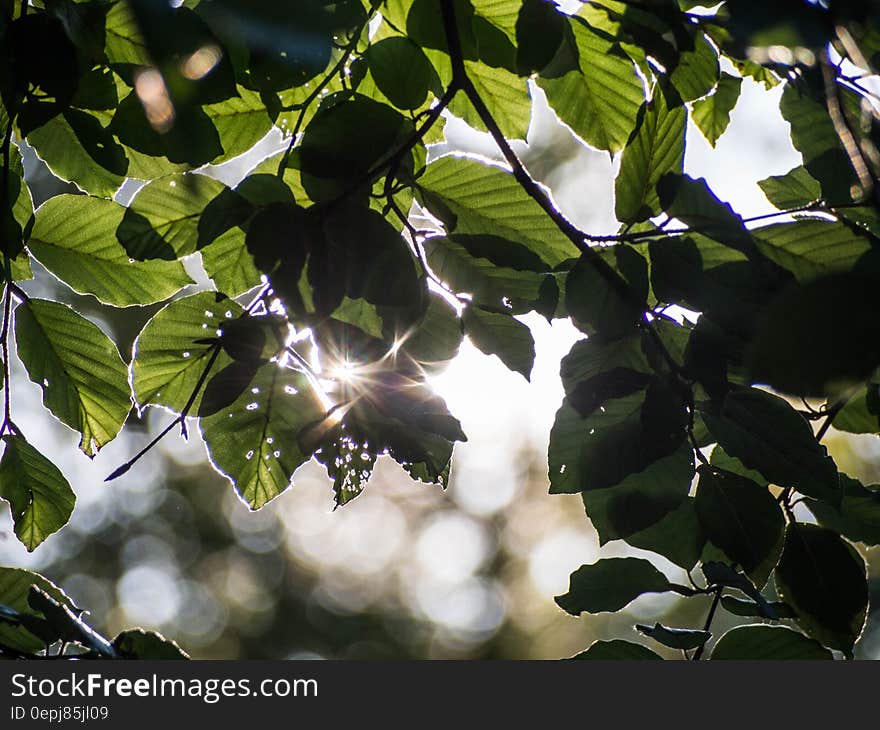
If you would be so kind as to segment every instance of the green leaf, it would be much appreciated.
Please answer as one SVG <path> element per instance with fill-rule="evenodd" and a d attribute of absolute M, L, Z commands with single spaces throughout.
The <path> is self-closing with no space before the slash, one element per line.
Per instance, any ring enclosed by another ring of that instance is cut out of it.
<path fill-rule="evenodd" d="M 692 113 L 692 119 L 705 137 L 713 147 L 726 130 L 730 121 L 730 115 L 739 98 L 742 82 L 741 78 L 726 73 L 722 74 L 714 93 L 694 103 Z"/>
<path fill-rule="evenodd" d="M 577 18 L 570 20 L 579 58 L 579 69 L 573 70 L 558 78 L 540 78 L 537 83 L 545 91 L 549 103 L 561 120 L 576 134 L 593 147 L 613 153 L 623 148 L 635 127 L 638 111 L 645 99 L 644 86 L 627 54 L 610 37 Z"/>
<path fill-rule="evenodd" d="M 525 139 L 528 131 L 531 115 L 531 104 L 526 81 L 505 69 L 489 67 L 483 63 L 465 61 L 468 77 L 489 110 L 505 137 L 509 139 Z M 488 130 L 465 94 L 461 93 L 454 98 L 449 107 L 450 111 L 476 129 L 482 131 Z"/>
<path fill-rule="evenodd" d="M 786 210 L 806 206 L 820 199 L 822 194 L 820 185 L 803 166 L 797 166 L 784 175 L 772 176 L 758 182 L 760 187 L 769 201 L 777 208 L 781 210 Z"/>
<path fill-rule="evenodd" d="M 261 273 L 254 264 L 253 259 L 246 246 L 240 231 L 233 229 L 222 235 L 208 246 L 201 250 L 202 261 L 206 272 L 214 282 L 218 290 L 230 297 L 238 296 L 262 284 Z"/>
<path fill-rule="evenodd" d="M 28 247 L 36 259 L 52 273 L 80 293 L 92 294 L 104 303 L 122 307 L 140 304 L 149 304 L 166 299 L 191 282 L 182 265 L 175 261 L 134 262 L 117 240 L 117 230 L 122 222 L 125 209 L 111 201 L 66 194 L 51 198 L 38 209 L 35 224 Z"/>
<path fill-rule="evenodd" d="M 670 628 L 657 623 L 653 626 L 637 624 L 636 629 L 645 635 L 652 638 L 665 646 L 675 649 L 686 650 L 695 649 L 706 643 L 711 636 L 708 631 L 674 628 Z"/>
<path fill-rule="evenodd" d="M 692 229 L 709 237 L 724 245 L 749 255 L 754 252 L 754 244 L 741 219 L 728 204 L 719 200 L 711 190 L 704 178 L 695 179 L 687 175 L 681 176 L 669 173 L 662 177 L 658 184 L 658 191 L 661 207 L 667 215 L 680 220 Z"/>
<path fill-rule="evenodd" d="M 708 94 L 715 86 L 719 78 L 719 62 L 716 50 L 702 34 L 694 39 L 694 48 L 681 54 L 678 63 L 670 75 L 669 80 L 682 101 L 692 101 Z"/>
<path fill-rule="evenodd" d="M 623 640 L 616 639 L 607 641 L 596 641 L 586 650 L 572 657 L 571 660 L 598 660 L 602 661 L 613 660 L 663 660 L 659 655 L 644 646 Z"/>
<path fill-rule="evenodd" d="M 253 510 L 258 509 L 285 491 L 290 484 L 293 472 L 310 457 L 312 453 L 302 453 L 298 440 L 300 430 L 324 417 L 325 410 L 307 378 L 300 373 L 281 367 L 276 362 L 269 362 L 258 370 L 251 384 L 229 407 L 199 421 L 213 466 L 231 481 L 242 498 Z"/>
<path fill-rule="evenodd" d="M 366 55 L 372 75 L 380 91 L 397 107 L 403 109 L 417 109 L 425 102 L 429 89 L 436 74 L 429 60 L 420 47 L 409 39 L 404 37 L 391 37 L 372 44 Z"/>
<path fill-rule="evenodd" d="M 838 509 L 819 501 L 808 500 L 807 505 L 821 525 L 841 534 L 848 539 L 870 546 L 880 545 L 880 494 L 875 485 L 867 488 L 857 480 L 841 473 L 840 478 L 843 489 L 843 498 Z"/>
<path fill-rule="evenodd" d="M 772 556 L 778 556 L 781 545 L 781 537 L 784 527 L 782 511 L 768 490 L 751 480 L 715 467 L 702 466 L 698 468 L 699 480 L 696 494 L 695 507 L 706 537 L 733 561 L 740 565 L 749 576 Z"/>
<path fill-rule="evenodd" d="M 383 338 L 383 324 L 375 306 L 362 298 L 352 299 L 345 297 L 339 307 L 334 310 L 331 316 L 334 319 L 357 327 L 367 334 L 378 339 Z"/>
<path fill-rule="evenodd" d="M 880 386 L 875 383 L 870 383 L 856 392 L 834 418 L 832 424 L 836 430 L 859 434 L 867 433 L 872 434 L 880 432 Z"/>
<path fill-rule="evenodd" d="M 649 561 L 641 558 L 605 558 L 593 564 L 583 565 L 571 575 L 568 592 L 555 598 L 556 603 L 565 611 L 576 616 L 584 612 L 595 613 L 618 611 L 644 593 L 661 593 L 671 589 L 668 579 Z"/>
<path fill-rule="evenodd" d="M 641 123 L 623 151 L 618 175 L 615 181 L 615 215 L 621 222 L 630 223 L 646 220 L 660 212 L 656 186 L 663 174 L 670 172 L 681 173 L 684 157 L 687 114 L 682 106 L 669 109 L 662 93 L 655 93 L 653 100 L 646 103 L 641 115 Z"/>
<path fill-rule="evenodd" d="M 64 180 L 72 181 L 80 189 L 93 195 L 111 198 L 125 180 L 125 173 L 108 170 L 95 160 L 84 147 L 70 123 L 63 115 L 58 115 L 29 134 L 26 141 L 33 147 L 39 158 L 45 162 L 53 174 Z"/>
<path fill-rule="evenodd" d="M 521 271 L 510 267 L 498 265 L 486 257 L 477 255 L 466 246 L 473 237 L 445 237 L 437 236 L 426 239 L 423 243 L 429 265 L 438 278 L 449 286 L 452 293 L 469 293 L 475 303 L 494 308 L 508 308 L 512 314 L 526 313 L 536 305 L 541 295 L 541 286 L 547 277 L 531 271 Z M 518 244 L 502 240 L 499 244 L 505 244 L 513 250 Z"/>
<path fill-rule="evenodd" d="M 198 227 L 204 208 L 226 188 L 220 181 L 200 174 L 190 173 L 161 178 L 150 183 L 139 190 L 132 201 L 122 224 L 116 235 L 130 257 L 140 260 L 151 259 L 165 259 L 172 260 L 183 257 L 196 251 L 198 247 Z"/>
<path fill-rule="evenodd" d="M 224 321 L 242 315 L 242 309 L 238 304 L 215 293 L 206 291 L 173 301 L 157 312 L 138 336 L 133 347 L 134 355 L 131 366 L 131 378 L 135 400 L 139 410 L 151 405 L 165 407 L 180 413 L 192 394 L 215 348 L 199 340 L 218 337 L 221 325 Z M 211 370 L 216 373 L 232 361 L 225 352 L 220 352 Z M 192 405 L 192 413 L 198 413 L 202 394 L 198 394 Z"/>
<path fill-rule="evenodd" d="M 182 660 L 189 659 L 188 655 L 174 642 L 153 631 L 148 631 L 138 628 L 124 631 L 117 635 L 112 642 L 115 650 L 124 658 L 146 660 Z"/>
<path fill-rule="evenodd" d="M 842 223 L 815 219 L 801 219 L 794 223 L 785 223 L 767 226 L 752 230 L 759 251 L 792 273 L 798 281 L 808 281 L 822 275 L 852 269 L 873 247 L 867 237 L 858 233 Z"/>
<path fill-rule="evenodd" d="M 58 586 L 39 574 L 23 569 L 8 567 L 0 567 L 0 604 L 13 610 L 21 616 L 27 616 L 32 620 L 23 622 L 30 626 L 43 620 L 41 614 L 29 606 L 28 597 L 31 585 L 36 585 L 60 602 L 73 608 L 73 603 Z M 12 625 L 0 621 L 0 643 L 15 650 L 26 652 L 36 652 L 45 648 L 45 641 L 21 625 Z"/>
<path fill-rule="evenodd" d="M 38 546 L 49 536 L 63 527 L 68 521 L 73 510 L 76 498 L 69 484 L 57 467 L 19 435 L 4 435 L 5 448 L 0 465 L 0 497 L 9 502 L 17 536 L 30 552 Z"/>
<path fill-rule="evenodd" d="M 727 453 L 737 458 L 748 468 L 757 470 L 772 483 L 781 486 L 789 486 L 806 495 L 835 502 L 840 499 L 840 489 L 836 466 L 824 446 L 817 442 L 808 423 L 783 399 L 761 390 L 751 388 L 730 390 L 718 412 L 703 411 L 703 417 L 710 431 Z"/>
<path fill-rule="evenodd" d="M 864 562 L 860 555 L 834 532 L 823 527 L 800 523 L 792 523 L 787 527 L 783 553 L 775 572 L 776 587 L 781 599 L 790 605 L 797 614 L 797 622 L 808 634 L 828 647 L 839 650 L 851 658 L 854 644 L 861 634 L 867 613 L 868 591 Z"/>
<path fill-rule="evenodd" d="M 119 3 L 113 5 L 108 11 L 106 18 L 106 32 L 105 51 L 110 64 L 120 64 L 142 66 L 150 65 L 151 61 L 135 17 L 127 3 Z"/>
<path fill-rule="evenodd" d="M 490 312 L 473 305 L 465 309 L 462 319 L 465 332 L 479 350 L 488 355 L 496 355 L 509 369 L 519 373 L 529 380 L 535 356 L 534 340 L 528 327 L 507 314 Z"/>
<path fill-rule="evenodd" d="M 748 362 L 753 381 L 767 383 L 784 392 L 806 396 L 824 396 L 845 392 L 870 376 L 880 363 L 880 322 L 874 315 L 878 278 L 854 272 L 827 275 L 788 289 L 771 303 L 760 318 Z"/>
<path fill-rule="evenodd" d="M 713 649 L 710 659 L 715 660 L 832 660 L 832 653 L 812 639 L 784 626 L 748 625 L 734 628 L 721 636 Z"/>
<path fill-rule="evenodd" d="M 223 152 L 211 161 L 214 165 L 231 159 L 248 151 L 263 138 L 273 127 L 273 115 L 268 111 L 266 102 L 261 95 L 254 91 L 238 86 L 236 95 L 212 104 L 207 104 L 203 108 L 217 132 Z"/>
<path fill-rule="evenodd" d="M 114 343 L 94 324 L 65 305 L 46 300 L 30 299 L 16 309 L 15 330 L 18 353 L 28 372 L 30 379 L 42 388 L 44 405 L 60 420 L 83 435 L 79 447 L 88 455 L 93 455 L 118 434 L 127 418 L 131 405 L 125 366 Z"/>
<path fill-rule="evenodd" d="M 446 155 L 431 163 L 422 177 L 418 180 L 427 207 L 446 225 L 448 233 L 465 234 L 487 234 L 521 244 L 538 255 L 547 265 L 554 266 L 579 255 L 578 249 L 559 230 L 537 203 L 525 193 L 510 173 L 496 166 L 484 164 L 468 158 Z"/>

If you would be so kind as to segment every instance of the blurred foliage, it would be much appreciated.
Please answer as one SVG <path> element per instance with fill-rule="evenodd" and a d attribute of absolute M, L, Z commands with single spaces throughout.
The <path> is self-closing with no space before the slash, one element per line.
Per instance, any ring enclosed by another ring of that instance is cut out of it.
<path fill-rule="evenodd" d="M 448 487 L 452 455 L 469 437 L 432 384 L 467 342 L 528 380 L 536 362 L 535 337 L 519 315 L 570 320 L 583 335 L 560 365 L 565 396 L 548 437 L 550 493 L 580 495 L 601 544 L 620 540 L 688 574 L 677 582 L 641 555 L 607 556 L 578 568 L 556 602 L 566 613 L 616 615 L 644 593 L 709 606 L 704 618 L 677 615 L 634 625 L 664 653 L 698 660 L 719 632 L 718 614 L 797 626 L 740 625 L 715 641 L 712 657 L 852 658 L 866 625 L 871 588 L 859 544 L 880 545 L 877 489 L 842 471 L 823 441 L 832 427 L 864 435 L 880 432 L 876 293 L 880 149 L 877 79 L 879 15 L 864 2 L 789 0 L 769 6 L 735 0 L 710 8 L 681 0 L 643 4 L 605 0 L 562 7 L 549 0 L 311 0 L 292 5 L 214 0 L 169 4 L 147 0 L 49 0 L 0 4 L 0 126 L 3 304 L 0 344 L 4 384 L 0 494 L 10 505 L 14 535 L 31 552 L 68 524 L 80 494 L 37 443 L 36 426 L 13 421 L 13 371 L 21 366 L 55 419 L 79 435 L 79 450 L 92 458 L 149 411 L 175 416 L 105 480 L 126 479 L 177 428 L 204 441 L 211 463 L 252 511 L 286 493 L 298 468 L 311 461 L 323 465 L 345 514 L 371 510 L 365 485 L 388 456 L 415 481 Z M 171 578 L 188 560 L 124 567 L 104 558 L 123 592 L 165 604 L 169 617 L 197 608 L 231 613 L 202 645 L 219 646 L 226 629 L 299 616 L 315 637 L 288 636 L 290 646 L 319 642 L 322 653 L 354 652 L 347 631 L 378 653 L 502 655 L 504 595 L 480 561 L 506 559 L 494 543 L 504 531 L 448 514 L 449 541 L 487 543 L 457 586 L 421 587 L 399 568 L 392 603 L 373 611 L 376 574 L 352 590 L 318 580 L 324 599 L 283 602 L 314 582 L 274 554 L 281 542 L 257 550 L 212 508 L 191 502 L 202 540 L 187 554 L 194 573 L 211 576 L 187 594 Z M 712 146 L 727 130 L 746 78 L 781 90 L 779 107 L 803 164 L 760 183 L 776 213 L 744 218 L 701 178 L 683 172 L 689 118 Z M 532 95 L 538 92 L 582 144 L 617 157 L 613 235 L 590 234 L 566 217 L 516 153 L 532 122 Z M 45 578 L 8 568 L 14 590 L 0 600 L 6 654 L 75 650 L 104 657 L 180 651 L 157 634 L 101 635 Z M 489 134 L 504 164 L 465 154 L 433 154 L 450 119 Z M 579 658 L 654 657 L 631 641 L 615 640 L 591 646 Z M 32 150 L 67 190 L 39 191 L 22 158 Z M 359 603 L 359 610 L 324 634 L 321 611 Z M 90 530 L 126 556 L 132 524 L 121 531 Z M 45 298 L 47 273 L 70 292 Z M 223 582 L 229 601 L 208 598 L 214 580 Z M 237 175 L 224 178 L 220 168 L 242 156 Z M 166 524 L 175 535 L 192 533 L 168 514 Z M 444 640 L 425 628 L 436 624 L 454 628 Z M 77 307 L 74 292 L 100 302 Z"/>

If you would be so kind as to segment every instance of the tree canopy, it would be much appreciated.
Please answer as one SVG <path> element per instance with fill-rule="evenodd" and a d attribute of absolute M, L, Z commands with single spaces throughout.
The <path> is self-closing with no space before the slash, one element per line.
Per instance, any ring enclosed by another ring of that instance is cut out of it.
<path fill-rule="evenodd" d="M 339 507 L 361 494 L 380 455 L 389 455 L 421 482 L 446 485 L 454 444 L 467 436 L 427 380 L 455 356 L 464 337 L 528 379 L 536 353 L 532 335 L 517 316 L 534 310 L 548 319 L 569 317 L 584 334 L 561 364 L 565 395 L 549 437 L 550 493 L 579 494 L 602 543 L 619 539 L 689 570 L 691 585 L 673 584 L 646 558 L 609 558 L 578 568 L 557 604 L 572 615 L 617 611 L 642 594 L 671 592 L 708 605 L 705 622 L 693 627 L 638 625 L 640 633 L 695 660 L 703 655 L 719 608 L 750 621 L 717 640 L 711 658 L 832 658 L 831 649 L 850 658 L 869 612 L 865 561 L 853 544 L 878 545 L 877 489 L 840 472 L 821 440 L 831 427 L 856 433 L 880 433 L 880 335 L 874 305 L 878 283 L 880 140 L 876 77 L 880 56 L 880 17 L 864 3 L 732 0 L 709 8 L 686 0 L 599 0 L 558 6 L 549 0 L 186 0 L 173 4 L 149 0 L 8 0 L 0 3 L 3 265 L 2 349 L 4 398 L 0 494 L 10 505 L 18 538 L 31 551 L 65 525 L 75 506 L 74 488 L 15 423 L 9 361 L 14 349 L 53 417 L 81 434 L 80 450 L 91 457 L 148 407 L 172 411 L 167 428 L 107 478 L 118 477 L 172 430 L 200 429 L 212 462 L 253 510 L 289 489 L 296 468 L 314 457 L 327 468 Z M 748 220 L 682 168 L 689 120 L 714 145 L 727 128 L 745 77 L 782 90 L 780 106 L 803 164 L 760 185 L 778 213 Z M 614 185 L 618 233 L 597 236 L 572 224 L 519 158 L 511 141 L 526 138 L 536 88 L 580 141 L 620 161 Z M 0 649 L 12 656 L 75 642 L 88 654 L 142 656 L 178 650 L 155 635 L 129 632 L 109 642 L 85 624 L 65 596 L 39 576 L 0 568 Z M 102 327 L 71 307 L 26 293 L 33 260 L 73 290 L 114 308 L 154 307 L 130 353 L 123 353 Z M 449 114 L 490 135 L 506 164 L 459 154 L 431 155 Z M 35 209 L 20 159 L 24 144 L 77 191 L 52 197 Z M 245 154 L 270 134 L 283 135 L 287 146 L 256 164 L 234 188 L 213 176 L 211 167 Z M 656 658 L 650 649 L 621 639 L 595 644 L 577 658 Z M 127 179 L 144 183 L 125 204 L 119 190 Z M 191 288 L 197 263 L 214 286 Z"/>

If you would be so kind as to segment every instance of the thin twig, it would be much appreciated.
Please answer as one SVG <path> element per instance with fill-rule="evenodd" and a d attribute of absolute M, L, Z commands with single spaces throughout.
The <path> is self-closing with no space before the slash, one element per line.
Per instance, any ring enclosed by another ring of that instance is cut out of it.
<path fill-rule="evenodd" d="M 723 586 L 718 586 L 714 592 L 714 597 L 705 622 L 703 631 L 710 632 L 712 623 L 718 608 L 723 592 Z M 691 659 L 695 661 L 700 659 L 705 649 L 705 643 L 702 643 L 695 651 Z"/>
<path fill-rule="evenodd" d="M 132 458 L 112 472 L 104 481 L 108 482 L 116 479 L 124 474 L 172 430 L 180 424 L 185 436 L 186 419 L 202 388 L 221 350 L 220 341 L 210 347 L 208 361 L 186 403 L 178 416 Z"/>
<path fill-rule="evenodd" d="M 346 46 L 340 58 L 325 76 L 310 93 L 302 103 L 298 105 L 299 113 L 292 132 L 290 141 L 279 163 L 277 177 L 282 178 L 307 112 L 309 108 L 326 88 L 337 74 L 342 74 L 347 63 L 360 41 L 361 36 L 377 12 L 375 7 Z"/>

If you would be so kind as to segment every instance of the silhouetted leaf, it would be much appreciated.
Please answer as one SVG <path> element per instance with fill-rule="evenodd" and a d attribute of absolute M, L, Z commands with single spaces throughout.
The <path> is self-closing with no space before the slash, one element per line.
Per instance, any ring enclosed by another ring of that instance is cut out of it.
<path fill-rule="evenodd" d="M 375 82 L 384 95 L 397 107 L 403 109 L 415 109 L 421 106 L 425 101 L 435 73 L 428 59 L 420 47 L 409 39 L 404 37 L 391 37 L 372 44 L 366 55 Z"/>
<path fill-rule="evenodd" d="M 766 256 L 791 272 L 799 282 L 808 281 L 822 275 L 850 269 L 873 248 L 868 238 L 859 234 L 844 224 L 822 220 L 801 219 L 794 223 L 772 225 L 752 230 L 759 251 Z"/>
<path fill-rule="evenodd" d="M 695 179 L 687 175 L 682 176 L 668 173 L 660 179 L 657 189 L 661 207 L 670 216 L 680 220 L 696 231 L 712 238 L 720 243 L 749 255 L 754 251 L 754 244 L 741 219 L 728 204 L 718 199 L 703 178 Z"/>
<path fill-rule="evenodd" d="M 550 436 L 549 461 L 551 493 L 573 493 L 589 490 L 601 490 L 618 484 L 629 475 L 641 472 L 658 460 L 674 454 L 685 437 L 685 411 L 679 395 L 663 382 L 655 381 L 647 389 L 605 402 L 602 408 L 583 419 L 567 398 L 559 410 Z M 666 509 L 677 506 L 680 499 Z"/>
<path fill-rule="evenodd" d="M 853 645 L 861 634 L 867 613 L 868 593 L 864 561 L 858 553 L 835 533 L 823 527 L 800 523 L 791 523 L 787 528 L 783 553 L 775 572 L 776 587 L 781 598 L 795 610 L 798 624 L 811 636 L 831 648 L 841 650 L 848 656 L 852 655 Z"/>
<path fill-rule="evenodd" d="M 647 262 L 641 254 L 624 243 L 601 249 L 600 254 L 628 285 L 627 289 L 612 284 L 606 275 L 601 274 L 589 257 L 583 255 L 567 276 L 565 290 L 565 305 L 568 312 L 579 327 L 604 339 L 616 339 L 634 331 L 645 315 L 641 304 L 647 296 L 648 284 L 648 271 Z"/>
<path fill-rule="evenodd" d="M 531 114 L 531 107 L 526 80 L 502 68 L 492 68 L 482 63 L 470 62 L 465 62 L 468 75 L 505 137 L 511 139 L 524 139 L 528 131 Z M 450 110 L 477 130 L 486 131 L 486 126 L 464 94 L 458 94 L 450 105 Z"/>
<path fill-rule="evenodd" d="M 719 66 L 718 55 L 715 49 L 703 34 L 694 39 L 693 49 L 681 53 L 678 63 L 669 76 L 670 82 L 682 101 L 692 101 L 708 94 L 715 86 L 719 78 Z"/>
<path fill-rule="evenodd" d="M 557 9 L 555 3 L 550 0 L 523 0 L 516 19 L 515 30 L 517 50 L 517 67 L 520 74 L 527 75 L 534 71 L 539 71 L 550 63 L 562 42 L 566 22 L 563 15 Z"/>
<path fill-rule="evenodd" d="M 795 148 L 802 154 L 804 166 L 811 176 L 820 183 L 823 197 L 835 204 L 849 203 L 852 199 L 851 189 L 856 181 L 849 159 L 839 139 L 828 111 L 823 92 L 812 92 L 806 83 L 796 84 L 786 84 L 780 104 L 782 115 L 791 125 L 791 140 Z M 823 84 L 816 71 L 812 71 L 810 85 L 818 88 Z"/>
<path fill-rule="evenodd" d="M 596 641 L 586 650 L 572 657 L 571 660 L 598 660 L 602 661 L 613 660 L 663 660 L 660 656 L 646 647 L 627 641 L 617 639 L 606 641 Z"/>
<path fill-rule="evenodd" d="M 824 447 L 816 441 L 809 425 L 790 405 L 780 398 L 764 391 L 752 388 L 733 390 L 726 396 L 719 412 L 703 411 L 703 417 L 712 434 L 728 454 L 737 458 L 747 467 L 759 471 L 772 483 L 782 486 L 789 486 L 807 495 L 832 502 L 838 501 L 841 495 L 836 466 Z"/>
<path fill-rule="evenodd" d="M 81 618 L 81 613 L 74 612 L 66 602 L 59 601 L 37 585 L 32 585 L 28 594 L 28 603 L 30 607 L 41 612 L 52 629 L 56 632 L 58 639 L 64 642 L 75 642 L 105 658 L 116 658 L 116 652 L 112 645 Z"/>
<path fill-rule="evenodd" d="M 152 182 L 140 189 L 130 204 L 127 217 L 131 222 L 133 213 L 138 224 L 123 221 L 117 232 L 117 238 L 131 257 L 140 260 L 181 258 L 196 251 L 198 247 L 198 229 L 203 209 L 226 188 L 221 182 L 201 174 L 172 175 Z"/>
<path fill-rule="evenodd" d="M 112 644 L 117 653 L 124 658 L 146 660 L 180 660 L 189 659 L 188 655 L 173 641 L 167 639 L 158 633 L 141 629 L 132 629 L 121 632 L 114 638 Z"/>
<path fill-rule="evenodd" d="M 573 615 L 579 615 L 584 612 L 597 613 L 619 610 L 644 593 L 658 593 L 670 590 L 669 580 L 647 560 L 639 558 L 607 558 L 590 565 L 583 565 L 571 575 L 568 593 L 556 597 L 556 603 L 567 612 Z"/>
<path fill-rule="evenodd" d="M 653 627 L 641 624 L 636 625 L 637 630 L 664 645 L 671 648 L 683 650 L 695 649 L 706 643 L 711 636 L 708 631 L 674 628 L 666 627 L 657 622 Z"/>
<path fill-rule="evenodd" d="M 843 392 L 869 377 L 880 363 L 880 325 L 872 312 L 878 278 L 850 272 L 828 275 L 787 290 L 770 305 L 760 321 L 749 363 L 753 379 L 792 394 L 821 396 Z"/>
<path fill-rule="evenodd" d="M 29 626 L 35 630 L 48 629 L 40 612 L 32 608 L 27 601 L 31 585 L 36 585 L 57 600 L 75 609 L 72 602 L 58 586 L 39 574 L 23 569 L 8 567 L 0 567 L 0 604 L 17 612 L 22 621 L 21 625 L 11 625 L 5 622 L 0 622 L 0 643 L 18 651 L 35 652 L 45 648 L 46 642 L 42 634 L 35 634 L 27 628 Z"/>
<path fill-rule="evenodd" d="M 536 306 L 540 296 L 542 284 L 547 277 L 530 271 L 518 271 L 513 268 L 498 265 L 487 258 L 475 255 L 461 241 L 459 237 L 437 237 L 425 239 L 424 245 L 429 265 L 439 279 L 446 283 L 454 293 L 470 293 L 474 302 L 496 308 L 508 308 L 512 314 L 523 313 Z M 516 245 L 505 241 L 512 248 Z"/>
<path fill-rule="evenodd" d="M 784 527 L 782 511 L 768 490 L 751 480 L 719 468 L 702 466 L 698 470 L 699 477 L 695 505 L 702 526 L 707 538 L 750 575 L 774 554 L 773 563 L 781 547 L 781 537 Z"/>
<path fill-rule="evenodd" d="M 720 637 L 714 647 L 710 658 L 714 660 L 800 660 L 833 659 L 832 653 L 817 642 L 793 630 L 783 626 L 749 625 L 736 627 Z"/>
<path fill-rule="evenodd" d="M 776 618 L 795 618 L 795 614 L 788 605 L 780 601 L 775 601 L 764 604 L 751 600 L 744 600 L 736 598 L 732 596 L 723 596 L 721 600 L 721 605 L 729 612 L 737 616 L 753 618 L 767 618 L 767 612 L 766 605 L 769 605 Z"/>
<path fill-rule="evenodd" d="M 640 472 L 627 476 L 615 486 L 603 489 L 584 491 L 581 495 L 587 514 L 598 534 L 600 545 L 615 539 L 623 539 L 636 546 L 675 556 L 674 562 L 688 562 L 695 552 L 701 552 L 704 539 L 698 530 L 672 535 L 658 535 L 659 530 L 666 520 L 681 527 L 679 511 L 686 502 L 693 475 L 693 453 L 683 445 L 673 454 L 658 460 Z M 685 514 L 684 524 L 693 527 L 696 517 Z"/>
<path fill-rule="evenodd" d="M 625 540 L 630 546 L 658 553 L 680 567 L 689 570 L 698 562 L 705 546 L 706 538 L 694 506 L 694 499 L 688 496 L 683 499 L 677 507 L 646 528 L 625 536 Z M 584 494 L 584 504 L 591 503 L 598 493 Z M 598 516 L 592 517 L 594 525 L 602 538 Z M 611 499 L 615 499 L 614 495 L 610 495 Z"/>
<path fill-rule="evenodd" d="M 406 120 L 391 107 L 360 95 L 355 95 L 349 99 L 326 103 L 315 115 L 305 130 L 302 142 L 299 148 L 302 172 L 310 178 L 325 179 L 348 182 L 367 171 L 393 148 L 396 142 L 406 131 Z M 305 178 L 304 185 L 314 199 L 320 190 Z"/>
<path fill-rule="evenodd" d="M 464 330 L 475 346 L 487 355 L 496 355 L 510 369 L 521 374 L 529 381 L 535 355 L 535 346 L 529 327 L 514 319 L 511 315 L 486 311 L 476 306 L 470 306 L 465 309 L 462 319 Z"/>

